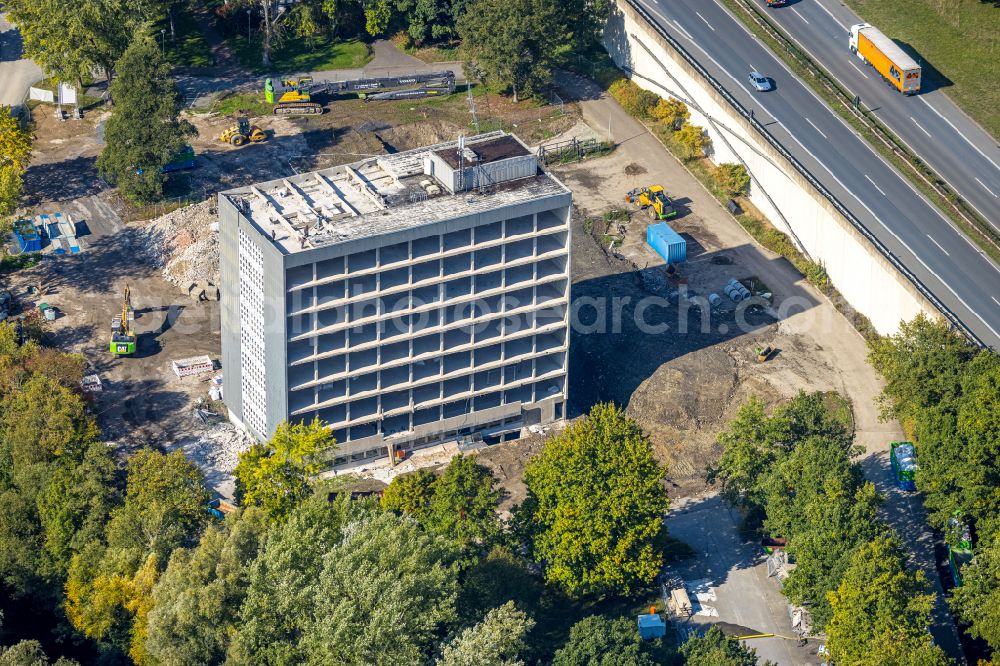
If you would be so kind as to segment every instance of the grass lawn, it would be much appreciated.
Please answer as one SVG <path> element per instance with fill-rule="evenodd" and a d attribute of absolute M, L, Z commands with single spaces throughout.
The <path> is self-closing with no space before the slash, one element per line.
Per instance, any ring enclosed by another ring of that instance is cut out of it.
<path fill-rule="evenodd" d="M 271 59 L 273 66 L 266 68 L 261 65 L 261 44 L 256 39 L 248 44 L 246 36 L 238 35 L 229 38 L 227 41 L 233 53 L 244 67 L 257 73 L 298 73 L 338 69 L 361 68 L 371 60 L 371 54 L 368 45 L 358 40 L 332 40 L 327 37 L 317 37 L 311 50 L 307 40 L 287 39 L 280 48 L 272 50 Z"/>
<path fill-rule="evenodd" d="M 266 103 L 262 90 L 254 93 L 230 93 L 220 98 L 213 103 L 210 110 L 215 113 L 227 116 L 235 113 L 245 111 L 251 116 L 269 116 L 272 112 L 272 105 Z"/>
<path fill-rule="evenodd" d="M 166 58 L 172 65 L 180 67 L 208 67 L 214 64 L 209 46 L 194 17 L 189 11 L 183 11 L 177 10 L 174 17 L 175 39 L 171 41 L 169 22 L 165 16 L 160 20 L 152 25 L 150 31 L 158 44 L 163 43 L 166 48 L 165 52 Z M 161 30 L 167 31 L 161 34 Z"/>
<path fill-rule="evenodd" d="M 459 61 L 462 57 L 459 41 L 447 44 L 440 44 L 425 46 L 416 46 L 405 32 L 401 32 L 391 37 L 391 41 L 402 51 L 427 63 Z"/>
<path fill-rule="evenodd" d="M 891 38 L 910 46 L 925 64 L 925 77 L 932 66 L 953 83 L 950 87 L 945 80 L 938 82 L 947 94 L 996 138 L 1000 139 L 1000 15 L 1000 9 L 992 3 L 979 0 L 954 0 L 948 3 L 937 0 L 847 0 L 847 4 L 867 21 L 876 26 Z"/>

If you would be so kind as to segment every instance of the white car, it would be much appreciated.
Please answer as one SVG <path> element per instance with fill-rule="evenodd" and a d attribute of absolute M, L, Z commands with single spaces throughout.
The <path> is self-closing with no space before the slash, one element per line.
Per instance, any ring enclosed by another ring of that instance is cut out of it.
<path fill-rule="evenodd" d="M 769 79 L 765 77 L 757 71 L 751 71 L 748 77 L 750 83 L 756 91 L 761 92 L 771 91 L 772 85 Z"/>

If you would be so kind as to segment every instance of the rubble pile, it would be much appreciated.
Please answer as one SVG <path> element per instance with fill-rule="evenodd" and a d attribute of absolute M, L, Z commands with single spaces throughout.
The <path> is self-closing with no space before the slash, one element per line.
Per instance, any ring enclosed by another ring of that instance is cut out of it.
<path fill-rule="evenodd" d="M 154 220 L 147 226 L 151 258 L 162 268 L 165 279 L 183 289 L 196 282 L 206 282 L 215 286 L 219 279 L 219 251 L 217 218 L 214 197 L 203 202 L 180 208 Z"/>

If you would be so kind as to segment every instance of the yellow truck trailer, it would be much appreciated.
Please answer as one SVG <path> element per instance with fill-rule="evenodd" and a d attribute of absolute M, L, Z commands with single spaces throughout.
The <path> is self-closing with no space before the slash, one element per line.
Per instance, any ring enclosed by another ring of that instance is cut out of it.
<path fill-rule="evenodd" d="M 921 79 L 921 68 L 918 63 L 878 29 L 866 23 L 853 25 L 850 30 L 850 50 L 864 62 L 870 65 L 891 85 L 904 94 L 915 94 L 919 92 Z"/>

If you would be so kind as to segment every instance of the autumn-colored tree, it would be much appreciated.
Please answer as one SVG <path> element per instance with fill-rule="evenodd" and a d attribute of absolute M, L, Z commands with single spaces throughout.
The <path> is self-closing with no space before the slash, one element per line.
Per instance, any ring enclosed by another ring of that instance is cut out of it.
<path fill-rule="evenodd" d="M 690 117 L 690 113 L 686 104 L 675 98 L 669 97 L 659 99 L 651 111 L 651 115 L 655 118 L 665 123 L 674 130 L 679 130 Z"/>
<path fill-rule="evenodd" d="M 234 473 L 236 477 L 236 499 L 246 506 L 259 506 L 275 519 L 282 519 L 296 506 L 312 493 L 310 478 L 319 467 L 315 459 L 317 454 L 330 451 L 337 445 L 333 434 L 318 418 L 308 423 L 280 423 L 272 437 L 266 444 L 257 444 L 241 454 Z"/>
<path fill-rule="evenodd" d="M 684 122 L 680 129 L 674 133 L 674 137 L 685 152 L 685 157 L 690 159 L 693 158 L 703 157 L 710 142 L 708 135 L 702 127 L 694 125 L 689 122 Z"/>

